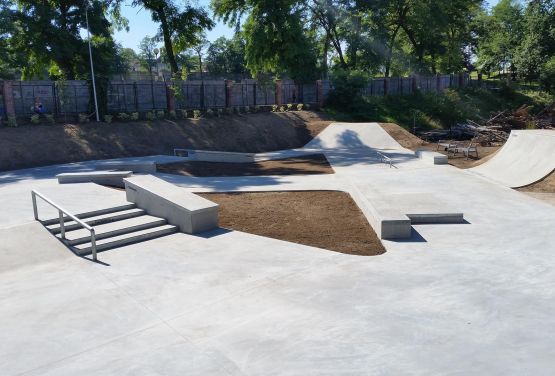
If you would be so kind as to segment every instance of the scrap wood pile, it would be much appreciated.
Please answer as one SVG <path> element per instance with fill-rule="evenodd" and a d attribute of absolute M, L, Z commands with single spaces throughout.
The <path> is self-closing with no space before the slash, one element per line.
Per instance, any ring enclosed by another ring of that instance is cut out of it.
<path fill-rule="evenodd" d="M 470 120 L 463 123 L 459 123 L 447 130 L 437 130 L 427 131 L 420 133 L 420 137 L 430 142 L 435 142 L 441 139 L 458 140 L 472 140 L 484 146 L 497 145 L 503 144 L 508 138 L 510 131 L 514 129 L 555 129 L 555 102 L 546 107 L 535 115 L 530 115 L 530 106 L 524 105 L 513 111 L 506 110 L 496 113 L 489 119 L 480 123 Z"/>

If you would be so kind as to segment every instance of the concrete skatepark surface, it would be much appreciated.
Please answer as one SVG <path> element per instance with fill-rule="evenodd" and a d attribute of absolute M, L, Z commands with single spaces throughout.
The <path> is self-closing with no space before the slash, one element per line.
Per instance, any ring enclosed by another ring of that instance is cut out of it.
<path fill-rule="evenodd" d="M 110 375 L 133 374 L 166 375 L 374 375 L 390 374 L 443 375 L 552 375 L 555 370 L 555 292 L 555 207 L 468 171 L 422 163 L 411 153 L 387 140 L 376 142 L 382 136 L 377 124 L 335 124 L 315 148 L 321 146 L 337 174 L 322 176 L 199 178 L 157 175 L 192 191 L 334 189 L 349 191 L 357 203 L 369 196 L 392 195 L 431 196 L 454 210 L 463 210 L 466 223 L 413 225 L 413 238 L 401 241 L 382 241 L 387 251 L 381 256 L 361 257 L 324 251 L 320 249 L 223 229 L 195 236 L 181 233 L 100 253 L 101 265 L 74 256 L 40 224 L 32 221 L 30 189 L 48 190 L 55 200 L 71 200 L 78 190 L 61 192 L 54 177 L 64 166 L 41 169 L 38 174 L 25 170 L 0 175 L 0 197 L 4 210 L 0 212 L 0 333 L 0 369 L 6 375 Z M 73 211 L 125 201 L 122 191 L 79 184 L 83 200 L 73 202 Z M 392 169 L 375 158 L 376 148 L 396 160 Z"/>
<path fill-rule="evenodd" d="M 512 130 L 508 140 L 495 156 L 480 166 L 470 169 L 471 171 L 496 181 L 508 187 L 515 188 L 521 187 L 532 184 L 542 179 L 555 170 L 555 131 L 551 130 Z"/>

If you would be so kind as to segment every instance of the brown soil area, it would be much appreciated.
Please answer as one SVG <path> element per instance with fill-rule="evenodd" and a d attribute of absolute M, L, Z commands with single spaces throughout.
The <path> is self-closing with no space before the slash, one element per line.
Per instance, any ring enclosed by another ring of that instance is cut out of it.
<path fill-rule="evenodd" d="M 334 173 L 325 156 L 321 154 L 317 154 L 308 156 L 250 163 L 232 163 L 210 162 L 195 161 L 166 164 L 158 166 L 158 171 L 161 172 L 186 176 L 210 177 L 211 176 L 245 176 L 268 175 L 295 175 L 330 174 Z"/>
<path fill-rule="evenodd" d="M 410 150 L 425 149 L 435 151 L 447 155 L 447 152 L 441 149 L 437 151 L 437 144 L 427 142 L 409 132 L 397 124 L 389 123 L 380 123 L 383 129 L 387 131 L 400 145 Z M 467 159 L 464 155 L 449 156 L 449 164 L 462 169 L 475 167 L 489 160 L 500 148 L 500 146 L 479 146 L 478 149 L 479 158 L 471 157 Z M 452 141 L 461 143 L 465 145 L 468 144 L 468 141 Z"/>
<path fill-rule="evenodd" d="M 543 179 L 533 184 L 523 187 L 517 189 L 517 190 L 525 192 L 551 193 L 555 193 L 555 171 L 554 171 Z"/>
<path fill-rule="evenodd" d="M 331 123 L 323 113 L 302 111 L 298 112 L 246 114 L 196 120 L 188 119 L 171 121 L 167 120 L 149 122 L 145 121 L 106 124 L 102 123 L 42 125 L 29 125 L 16 128 L 0 127 L 0 171 L 13 169 L 89 160 L 161 154 L 171 154 L 174 147 L 211 150 L 246 152 L 260 152 L 301 147 Z"/>
<path fill-rule="evenodd" d="M 352 255 L 369 256 L 383 254 L 385 249 L 364 216 L 351 198 L 347 193 L 334 191 L 302 191 L 304 192 L 206 193 L 200 195 L 210 200 L 220 204 L 220 225 L 226 228 L 321 248 Z"/>

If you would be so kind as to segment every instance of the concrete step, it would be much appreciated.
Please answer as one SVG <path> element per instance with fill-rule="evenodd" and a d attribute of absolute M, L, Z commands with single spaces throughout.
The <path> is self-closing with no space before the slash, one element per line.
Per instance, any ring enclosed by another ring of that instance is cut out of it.
<path fill-rule="evenodd" d="M 126 219 L 137 217 L 145 215 L 145 210 L 137 208 L 132 209 L 124 210 L 111 213 L 103 214 L 97 216 L 91 217 L 84 219 L 84 222 L 91 226 L 97 226 L 103 224 L 119 221 Z M 76 222 L 72 220 L 63 223 L 66 231 L 70 231 L 82 228 L 82 226 Z M 60 233 L 60 229 L 59 222 L 52 225 L 46 226 L 47 229 L 54 234 Z"/>
<path fill-rule="evenodd" d="M 142 216 L 126 219 L 119 221 L 102 224 L 94 227 L 97 241 L 98 240 L 109 238 L 137 231 L 149 229 L 167 224 L 166 220 L 161 218 L 148 215 L 142 215 Z M 85 229 L 82 228 L 66 232 L 64 242 L 69 245 L 76 245 L 90 242 L 90 232 Z M 61 234 L 57 234 L 56 237 L 61 238 Z"/>
<path fill-rule="evenodd" d="M 136 208 L 136 205 L 133 203 L 128 203 L 113 207 L 101 209 L 93 211 L 82 213 L 76 214 L 76 217 L 80 219 L 84 219 L 102 215 L 107 214 L 114 213 L 120 211 L 128 210 Z M 49 226 L 54 224 L 59 223 L 59 218 L 54 218 L 45 220 L 41 220 L 41 223 L 45 226 Z M 63 220 L 68 222 L 72 220 L 66 216 Z"/>
<path fill-rule="evenodd" d="M 96 245 L 97 252 L 105 250 L 119 247 L 152 239 L 176 233 L 178 232 L 178 228 L 175 226 L 166 224 L 164 225 L 136 231 L 120 235 L 99 240 L 97 240 Z M 92 253 L 91 242 L 76 245 L 71 247 L 74 252 L 79 255 L 86 255 Z"/>

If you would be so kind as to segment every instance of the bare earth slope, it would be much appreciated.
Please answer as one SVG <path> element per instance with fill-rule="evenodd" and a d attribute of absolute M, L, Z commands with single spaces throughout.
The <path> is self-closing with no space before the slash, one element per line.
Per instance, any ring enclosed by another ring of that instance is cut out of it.
<path fill-rule="evenodd" d="M 303 111 L 286 113 L 266 113 L 228 116 L 196 120 L 189 119 L 172 121 L 168 120 L 149 122 L 145 121 L 107 124 L 102 123 L 25 126 L 17 128 L 0 127 L 0 171 L 88 160 L 161 154 L 171 154 L 175 147 L 211 150 L 246 152 L 260 152 L 301 147 L 332 122 L 319 113 Z"/>

